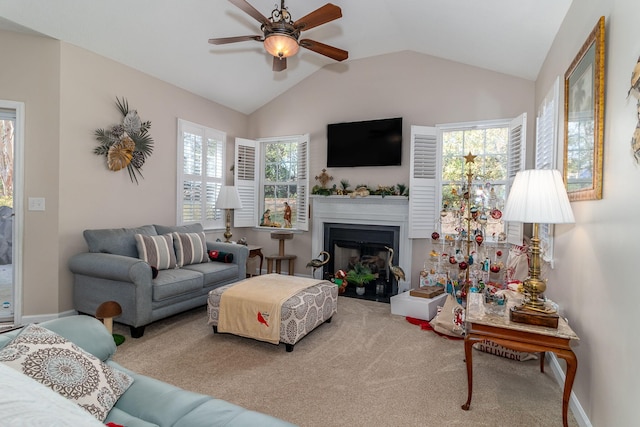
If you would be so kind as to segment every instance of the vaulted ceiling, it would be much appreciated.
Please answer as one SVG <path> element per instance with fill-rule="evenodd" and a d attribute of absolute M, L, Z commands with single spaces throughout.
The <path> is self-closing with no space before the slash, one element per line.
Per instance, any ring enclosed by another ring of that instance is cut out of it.
<path fill-rule="evenodd" d="M 172 84 L 243 113 L 250 114 L 322 67 L 335 61 L 303 48 L 297 55 L 288 59 L 288 68 L 280 73 L 272 71 L 272 58 L 264 50 L 261 42 L 253 41 L 217 46 L 207 43 L 208 38 L 261 34 L 258 22 L 226 0 L 54 0 L 1 0 L 0 5 L 0 29 L 35 32 L 75 45 L 122 63 Z M 349 61 L 399 51 L 410 50 L 531 80 L 535 80 L 572 0 L 365 0 L 360 1 L 332 0 L 342 11 L 343 17 L 304 32 L 302 36 L 349 51 L 349 58 L 340 65 L 348 69 Z M 326 4 L 327 0 L 289 0 L 285 3 L 294 20 Z M 246 0 L 261 13 L 268 17 L 281 0 Z"/>

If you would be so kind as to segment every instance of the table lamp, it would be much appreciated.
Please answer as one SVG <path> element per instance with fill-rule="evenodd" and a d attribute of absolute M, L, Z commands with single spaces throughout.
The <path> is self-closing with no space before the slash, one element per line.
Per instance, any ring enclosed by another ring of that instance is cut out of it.
<path fill-rule="evenodd" d="M 541 253 L 539 235 L 539 223 L 555 224 L 575 222 L 563 180 L 559 171 L 550 169 L 535 169 L 518 172 L 511 187 L 502 218 L 507 221 L 533 223 L 533 233 L 530 249 L 529 277 L 524 280 L 523 285 L 525 293 L 525 299 L 522 306 L 514 307 L 510 312 L 511 321 L 546 326 L 557 327 L 558 317 L 554 310 L 545 307 L 544 301 L 538 296 L 546 291 L 546 282 L 540 278 Z"/>
<path fill-rule="evenodd" d="M 242 207 L 241 201 L 236 186 L 222 186 L 217 198 L 215 207 L 218 209 L 226 209 L 226 230 L 224 234 L 225 242 L 229 243 L 232 236 L 230 229 L 231 225 L 231 211 L 234 209 L 241 209 Z"/>

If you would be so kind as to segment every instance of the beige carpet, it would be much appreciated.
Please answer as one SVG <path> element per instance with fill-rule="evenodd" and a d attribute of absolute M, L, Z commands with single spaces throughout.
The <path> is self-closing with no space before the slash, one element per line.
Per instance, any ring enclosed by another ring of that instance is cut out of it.
<path fill-rule="evenodd" d="M 206 308 L 202 307 L 148 326 L 142 339 L 131 339 L 126 327 L 116 324 L 113 331 L 128 338 L 118 349 L 114 360 L 128 368 L 186 389 L 210 395 L 281 418 L 303 427 L 323 426 L 561 426 L 561 390 L 552 374 L 539 372 L 538 361 L 518 362 L 474 351 L 474 394 L 470 411 L 463 411 L 460 406 L 466 401 L 467 385 L 462 341 L 452 341 L 408 323 L 404 317 L 390 314 L 390 305 L 340 296 L 337 313 L 330 324 L 323 324 L 297 344 L 293 352 L 287 353 L 283 347 L 225 334 L 214 334 L 207 324 Z M 570 426 L 578 425 L 570 412 Z"/>

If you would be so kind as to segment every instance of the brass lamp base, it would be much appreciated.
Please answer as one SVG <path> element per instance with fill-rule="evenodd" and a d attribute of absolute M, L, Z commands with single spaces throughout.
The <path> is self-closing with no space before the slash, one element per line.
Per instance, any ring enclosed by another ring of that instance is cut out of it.
<path fill-rule="evenodd" d="M 226 229 L 223 235 L 224 235 L 225 239 L 225 243 L 230 243 L 230 238 L 231 240 L 232 234 L 230 229 L 231 223 L 231 209 L 227 209 L 226 216 Z"/>
<path fill-rule="evenodd" d="M 546 312 L 542 310 L 534 310 L 524 305 L 522 306 L 515 306 L 510 309 L 510 320 L 514 322 L 532 325 L 554 328 L 558 328 L 559 315 L 555 312 Z"/>

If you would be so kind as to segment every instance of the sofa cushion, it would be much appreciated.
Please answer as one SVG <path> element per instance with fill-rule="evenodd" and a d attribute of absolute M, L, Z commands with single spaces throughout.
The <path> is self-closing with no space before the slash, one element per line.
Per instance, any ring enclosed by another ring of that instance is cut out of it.
<path fill-rule="evenodd" d="M 2 417 L 0 424 L 7 426 L 81 426 L 85 427 L 96 426 L 105 426 L 87 412 L 71 401 L 63 397 L 49 388 L 0 362 L 0 384 L 2 388 L 0 395 L 0 413 Z"/>
<path fill-rule="evenodd" d="M 180 267 L 191 264 L 208 262 L 207 246 L 204 232 L 194 233 L 184 233 L 174 232 L 172 233 L 174 240 L 174 247 L 176 255 L 177 265 Z"/>
<path fill-rule="evenodd" d="M 150 266 L 155 267 L 159 270 L 170 269 L 176 268 L 177 264 L 173 241 L 173 237 L 170 233 L 157 236 L 148 236 L 141 234 L 136 234 L 135 239 L 139 258 L 147 262 Z"/>
<path fill-rule="evenodd" d="M 51 331 L 35 324 L 30 324 L 23 328 L 17 337 L 0 351 L 0 361 L 32 378 L 76 403 L 99 420 L 103 421 L 115 403 L 133 382 L 133 378 L 125 373 L 113 369 L 94 356 L 87 353 L 71 342 Z"/>
<path fill-rule="evenodd" d="M 100 253 L 107 253 L 132 257 L 137 259 L 138 255 L 135 239 L 135 234 L 152 235 L 157 235 L 156 228 L 151 225 L 147 225 L 137 228 L 121 228 L 105 229 L 85 230 L 83 234 L 89 248 L 89 252 Z"/>
<path fill-rule="evenodd" d="M 153 280 L 152 286 L 153 290 L 153 301 L 160 301 L 192 292 L 202 290 L 204 277 L 202 273 L 184 268 L 159 271 L 157 278 Z"/>
<path fill-rule="evenodd" d="M 184 233 L 193 233 L 204 232 L 203 226 L 199 223 L 190 224 L 181 226 L 174 226 L 156 225 L 152 226 L 155 227 L 157 234 L 166 234 L 175 232 Z"/>
<path fill-rule="evenodd" d="M 233 263 L 226 263 L 211 262 L 207 263 L 195 264 L 184 266 L 182 270 L 189 270 L 201 273 L 204 277 L 204 283 L 203 285 L 205 288 L 213 285 L 230 283 L 232 281 L 237 281 L 239 273 L 237 264 Z"/>

